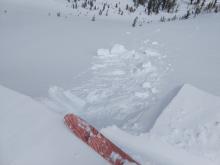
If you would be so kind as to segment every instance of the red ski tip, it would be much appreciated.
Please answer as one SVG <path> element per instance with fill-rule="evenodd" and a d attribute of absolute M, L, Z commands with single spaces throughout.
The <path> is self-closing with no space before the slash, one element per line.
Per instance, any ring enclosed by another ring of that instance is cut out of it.
<path fill-rule="evenodd" d="M 74 134 L 88 145 L 111 164 L 114 165 L 123 165 L 127 164 L 140 165 L 140 163 L 139 163 L 132 158 L 109 140 L 96 129 L 85 121 L 79 117 L 73 114 L 67 114 L 64 118 L 65 122 L 68 127 Z"/>

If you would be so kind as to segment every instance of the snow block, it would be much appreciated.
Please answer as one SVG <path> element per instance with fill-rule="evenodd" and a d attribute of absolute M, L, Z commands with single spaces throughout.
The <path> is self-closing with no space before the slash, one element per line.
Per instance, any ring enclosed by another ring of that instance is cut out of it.
<path fill-rule="evenodd" d="M 136 165 L 140 165 L 138 162 L 133 159 L 127 154 L 114 144 L 97 130 L 97 129 L 90 125 L 85 121 L 79 117 L 73 114 L 67 114 L 64 118 L 65 122 L 67 126 L 74 134 L 88 145 L 93 149 L 100 155 L 110 163 L 113 165 L 124 165 L 128 163 L 130 163 Z"/>

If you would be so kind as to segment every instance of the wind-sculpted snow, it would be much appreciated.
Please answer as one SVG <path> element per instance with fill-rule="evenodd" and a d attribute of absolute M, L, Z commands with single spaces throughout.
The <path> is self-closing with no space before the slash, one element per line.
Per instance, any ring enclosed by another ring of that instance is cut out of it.
<path fill-rule="evenodd" d="M 140 51 L 128 50 L 122 45 L 116 44 L 110 49 L 98 49 L 97 53 L 92 62 L 92 66 L 90 70 L 92 73 L 92 78 L 88 80 L 79 86 L 66 91 L 58 87 L 52 87 L 49 91 L 50 97 L 48 101 L 43 100 L 45 103 L 60 113 L 70 111 L 76 113 L 100 128 L 109 125 L 115 124 L 124 129 L 129 130 L 134 130 L 136 131 L 141 129 L 141 127 L 138 123 L 138 119 L 144 112 L 148 110 L 149 106 L 156 101 L 159 90 L 160 81 L 161 79 L 169 69 L 168 64 L 163 60 L 166 56 L 155 50 L 150 48 L 145 48 Z"/>

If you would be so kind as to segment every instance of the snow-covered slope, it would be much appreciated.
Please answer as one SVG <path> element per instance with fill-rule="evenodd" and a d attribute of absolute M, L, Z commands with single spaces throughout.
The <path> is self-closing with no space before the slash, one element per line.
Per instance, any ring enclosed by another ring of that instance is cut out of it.
<path fill-rule="evenodd" d="M 153 164 L 172 165 L 193 165 L 197 164 L 212 165 L 220 163 L 219 155 L 220 153 L 220 98 L 198 89 L 186 83 L 158 118 L 150 133 L 138 135 L 140 136 L 130 135 L 114 126 L 102 129 L 102 132 L 128 152 L 132 154 L 144 162 L 149 162 Z"/>
<path fill-rule="evenodd" d="M 136 22 L 134 26 L 141 26 L 145 23 L 150 23 L 154 21 L 160 21 L 162 22 L 179 20 L 191 18 L 195 17 L 201 13 L 218 12 L 220 8 L 218 0 L 215 3 L 215 0 L 198 1 L 192 0 L 192 4 L 190 0 L 186 1 L 187 0 L 163 1 L 154 1 L 155 3 L 150 2 L 152 1 L 145 1 L 145 4 L 141 5 L 137 3 L 139 1 L 129 0 L 77 0 L 79 1 L 71 0 L 66 0 L 66 6 L 72 9 L 72 14 L 76 16 L 84 16 L 88 17 L 94 21 L 97 19 L 118 19 L 123 20 L 123 19 L 132 21 L 137 18 Z M 162 4 L 165 3 L 166 5 Z"/>
<path fill-rule="evenodd" d="M 152 134 L 145 133 L 138 136 L 132 135 L 126 132 L 115 126 L 112 126 L 101 130 L 109 139 L 110 139 L 115 143 L 133 156 L 137 160 L 143 164 L 141 165 L 193 165 L 197 164 L 202 165 L 218 165 L 220 161 L 216 161 L 216 159 L 210 160 L 200 155 L 197 155 L 194 153 L 186 151 L 168 143 L 159 137 Z"/>
<path fill-rule="evenodd" d="M 198 126 L 204 125 L 208 123 L 208 122 L 212 122 L 217 125 L 220 119 L 220 97 L 212 95 L 208 93 L 198 89 L 190 85 L 186 84 L 185 84 L 177 95 L 167 107 L 160 116 L 157 120 L 155 125 L 153 129 L 154 131 L 158 131 L 162 134 L 169 132 L 173 129 L 177 128 L 181 129 L 194 128 Z"/>
<path fill-rule="evenodd" d="M 144 27 L 132 28 L 130 22 L 117 14 L 108 21 L 104 15 L 94 22 L 89 21 L 94 13 L 87 10 L 73 10 L 69 4 L 61 0 L 0 0 L 0 80 L 2 84 L 33 96 L 45 96 L 49 87 L 54 84 L 49 90 L 49 98 L 42 98 L 47 107 L 29 97 L 17 93 L 0 86 L 0 164 L 7 165 L 46 164 L 89 164 L 106 164 L 103 160 L 69 132 L 63 123 L 63 114 L 70 111 L 78 114 L 100 128 L 110 138 L 132 155 L 143 164 L 164 165 L 177 165 L 202 164 L 207 165 L 220 164 L 220 141 L 220 112 L 220 99 L 189 85 L 185 85 L 160 116 L 160 113 L 183 83 L 188 82 L 220 96 L 219 55 L 219 22 L 220 14 L 213 14 L 201 16 L 194 20 L 172 22 L 164 24 L 157 22 Z M 121 129 L 132 130 L 136 133 L 149 130 L 152 126 L 155 122 L 154 127 L 149 134 L 131 135 Z M 127 18 L 132 19 L 134 15 L 127 14 Z M 110 1 L 114 7 L 116 1 Z M 103 5 L 101 0 L 96 3 Z M 75 16 L 81 12 L 80 17 Z M 126 0 L 120 5 L 125 5 Z M 154 17 L 147 17 L 148 20 Z M 84 17 L 89 15 L 89 19 Z"/>
<path fill-rule="evenodd" d="M 48 110 L 42 105 L 31 98 L 15 92 L 4 87 L 0 86 L 0 156 L 0 164 L 3 165 L 51 165 L 49 164 L 58 165 L 62 164 L 69 165 L 75 164 L 80 165 L 84 165 L 90 163 L 92 164 L 103 165 L 108 163 L 72 134 L 66 127 L 63 121 L 63 116 L 60 116 Z"/>
<path fill-rule="evenodd" d="M 157 117 L 172 97 L 177 90 L 183 83 L 188 82 L 220 96 L 220 87 L 219 85 L 220 77 L 218 73 L 220 56 L 219 55 L 219 44 L 220 14 L 215 14 L 205 15 L 193 20 L 169 22 L 170 23 L 153 23 L 143 27 L 133 28 L 126 21 L 110 20 L 96 20 L 94 23 L 87 18 L 70 15 L 63 15 L 63 13 L 68 11 L 68 8 L 62 8 L 61 17 L 55 16 L 59 10 L 52 11 L 53 6 L 63 6 L 62 0 L 57 1 L 49 0 L 32 2 L 31 0 L 2 0 L 0 7 L 0 51 L 0 78 L 1 84 L 31 96 L 38 97 L 47 97 L 47 91 L 50 87 L 49 94 L 55 104 L 63 105 L 59 108 L 63 111 L 70 109 L 75 112 L 87 112 L 80 109 L 86 101 L 86 110 L 97 110 L 107 118 L 117 116 L 118 111 L 124 118 L 123 123 L 119 121 L 123 118 L 117 118 L 117 123 L 112 120 L 108 120 L 105 125 L 117 124 L 121 126 L 125 124 L 124 122 L 131 121 L 131 127 L 127 125 L 130 128 L 142 128 L 141 131 L 149 130 Z M 117 43 L 124 46 L 127 51 L 122 55 L 117 55 L 113 57 L 103 58 L 97 55 L 96 50 L 100 48 L 105 51 L 109 51 Z M 142 112 L 140 122 L 141 127 L 136 127 L 135 120 L 130 120 L 136 116 L 133 112 Z M 73 99 L 76 94 L 81 97 L 80 106 L 76 105 L 75 99 Z M 53 3 L 54 5 L 44 5 L 44 3 Z M 151 67 L 151 73 L 145 71 Z M 41 7 L 34 3 L 42 3 Z M 50 88 L 53 84 L 58 88 Z M 103 102 L 95 102 L 101 98 Z M 115 74 L 105 75 L 106 72 Z M 99 121 L 93 118 L 94 123 Z M 99 116 L 93 112 L 93 116 Z M 104 127 L 101 121 L 100 127 Z M 103 69 L 104 64 L 107 68 Z M 99 119 L 103 117 L 100 114 Z M 7 10 L 6 14 L 3 10 Z"/>
<path fill-rule="evenodd" d="M 220 101 L 220 97 L 212 95 L 208 93 L 198 89 L 188 84 L 185 84 L 175 98 L 171 102 L 158 118 L 154 126 L 150 132 L 164 138 L 162 139 L 174 146 L 196 154 L 209 159 L 214 160 L 220 163 L 219 154 L 220 156 Z"/>
<path fill-rule="evenodd" d="M 48 90 L 50 86 L 54 85 L 69 89 L 79 82 L 77 76 L 87 71 L 91 64 L 92 57 L 98 48 L 103 48 L 112 46 L 116 41 L 122 44 L 124 43 L 124 38 L 128 37 L 125 32 L 133 29 L 129 25 L 129 23 L 116 21 L 97 21 L 94 23 L 90 21 L 90 18 L 78 17 L 66 14 L 69 9 L 65 7 L 62 0 L 57 1 L 53 0 L 42 0 L 38 1 L 24 0 L 1 0 L 0 3 L 0 60 L 0 78 L 1 84 L 31 96 L 38 97 L 47 96 Z M 57 12 L 61 12 L 61 16 L 57 17 Z M 42 3 L 42 5 L 35 5 L 35 3 Z M 54 2 L 53 5 L 49 5 L 51 3 Z M 44 6 L 44 3 L 49 4 Z"/>
<path fill-rule="evenodd" d="M 143 165 L 193 165 L 197 164 L 204 165 L 218 165 L 220 161 L 218 157 L 219 153 L 219 131 L 219 112 L 220 98 L 208 94 L 189 85 L 185 85 L 178 94 L 160 116 L 151 132 L 138 135 L 132 135 L 115 126 L 106 127 L 101 130 L 103 134 L 109 138 Z M 64 164 L 69 165 L 73 164 L 82 165 L 90 163 L 91 164 L 103 165 L 107 163 L 97 154 L 72 134 L 66 127 L 63 122 L 63 116 L 49 110 L 39 103 L 31 98 L 15 92 L 4 87 L 0 86 L 0 129 L 1 133 L 0 140 L 0 163 L 6 165 L 36 165 L 40 164 L 44 165 L 53 164 L 57 165 Z M 198 121 L 198 116 L 201 116 Z"/>

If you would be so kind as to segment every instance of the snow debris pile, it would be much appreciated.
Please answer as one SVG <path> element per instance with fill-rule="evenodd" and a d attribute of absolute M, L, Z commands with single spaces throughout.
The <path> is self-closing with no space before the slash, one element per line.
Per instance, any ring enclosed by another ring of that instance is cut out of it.
<path fill-rule="evenodd" d="M 63 113 L 69 112 L 73 112 L 79 115 L 93 124 L 98 128 L 102 128 L 104 126 L 115 124 L 124 129 L 129 130 L 138 130 L 142 128 L 136 124 L 135 124 L 142 113 L 148 110 L 148 108 L 157 98 L 159 91 L 158 87 L 161 79 L 169 69 L 167 63 L 163 60 L 166 56 L 152 49 L 147 48 L 142 51 L 128 50 L 123 45 L 117 44 L 110 49 L 98 49 L 97 54 L 94 58 L 92 68 L 91 66 L 92 78 L 83 84 L 70 90 L 66 91 L 57 87 L 53 87 L 49 90 L 50 100 L 42 100 L 45 104 L 56 111 Z"/>

